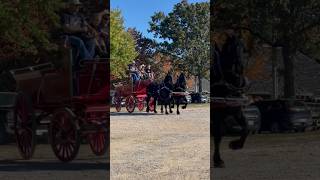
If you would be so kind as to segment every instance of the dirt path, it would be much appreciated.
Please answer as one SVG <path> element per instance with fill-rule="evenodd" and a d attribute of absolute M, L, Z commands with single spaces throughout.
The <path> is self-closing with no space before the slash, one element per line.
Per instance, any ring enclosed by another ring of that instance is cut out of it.
<path fill-rule="evenodd" d="M 236 152 L 228 149 L 227 144 L 231 138 L 226 138 L 223 144 L 222 154 L 226 164 L 226 169 L 214 169 L 213 180 L 283 180 L 311 180 L 320 179 L 320 132 L 309 132 L 307 133 L 271 134 L 265 134 L 253 136 L 250 136 L 244 149 Z"/>
<path fill-rule="evenodd" d="M 92 154 L 90 149 L 88 145 L 81 145 L 79 153 L 77 159 L 69 163 L 62 163 L 56 159 L 51 149 L 50 145 L 38 145 L 33 159 L 26 161 L 21 159 L 14 143 L 9 145 L 0 146 L 0 179 L 3 180 L 81 180 L 93 180 L 91 179 L 100 180 L 106 180 L 108 176 L 106 170 L 109 165 L 106 161 L 106 158 L 101 157 L 97 157 Z"/>
<path fill-rule="evenodd" d="M 135 112 L 134 114 L 120 113 L 112 113 L 111 118 L 111 179 L 137 179 L 141 180 L 146 179 L 150 180 L 165 179 L 209 179 L 209 116 L 209 106 L 202 107 L 191 107 L 186 110 L 182 110 L 179 116 L 175 114 L 167 115 L 159 115 Z"/>
<path fill-rule="evenodd" d="M 180 117 L 175 114 L 169 115 L 150 114 L 137 112 L 133 114 L 111 112 L 111 179 L 149 179 L 171 179 L 184 180 L 209 179 L 209 106 L 194 106 L 182 111 Z M 227 137 L 222 145 L 222 154 L 227 166 L 225 169 L 214 169 L 212 177 L 213 180 L 297 180 L 303 179 L 305 180 L 320 179 L 320 131 L 316 132 L 279 134 L 266 134 L 250 136 L 244 149 L 239 151 L 232 151 L 227 148 L 227 143 L 234 138 Z M 15 145 L 11 144 L 0 146 L 0 180 L 7 180 L 84 180 L 88 179 L 106 180 L 108 176 L 107 169 L 109 165 L 104 158 L 94 156 L 87 145 L 81 145 L 80 151 L 76 160 L 67 164 L 61 163 L 55 158 L 49 145 L 38 145 L 33 160 L 25 161 L 21 160 Z"/>

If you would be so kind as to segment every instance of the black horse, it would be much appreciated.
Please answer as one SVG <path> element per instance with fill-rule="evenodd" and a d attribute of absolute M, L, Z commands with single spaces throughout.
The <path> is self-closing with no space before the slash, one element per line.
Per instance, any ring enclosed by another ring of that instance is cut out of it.
<path fill-rule="evenodd" d="M 163 113 L 163 106 L 165 106 L 165 113 L 168 114 L 167 107 L 169 107 L 170 114 L 171 113 L 173 112 L 171 108 L 171 102 L 172 98 L 171 94 L 173 90 L 173 79 L 170 73 L 167 73 L 167 74 L 162 84 L 160 85 L 159 90 L 159 96 L 158 101 L 160 105 L 161 103 L 161 113 Z"/>
<path fill-rule="evenodd" d="M 241 90 L 246 86 L 245 79 L 243 72 L 243 64 L 241 60 L 241 44 L 239 40 L 233 35 L 228 35 L 227 39 L 223 46 L 221 52 L 216 45 L 213 52 L 214 57 L 213 70 L 211 70 L 212 74 L 212 80 L 211 89 L 213 97 L 241 97 L 243 92 Z M 229 147 L 234 150 L 243 148 L 246 139 L 248 134 L 248 126 L 245 118 L 242 112 L 241 106 L 237 106 L 233 107 L 229 106 L 221 107 L 215 107 L 215 102 L 211 102 L 212 113 L 211 118 L 211 130 L 210 134 L 214 137 L 214 152 L 213 159 L 214 167 L 221 168 L 225 166 L 224 162 L 220 156 L 220 145 L 226 126 L 224 126 L 226 117 L 231 115 L 241 127 L 241 131 L 240 138 L 230 142 Z"/>
<path fill-rule="evenodd" d="M 187 88 L 187 84 L 186 79 L 184 73 L 181 73 L 178 78 L 175 84 L 174 85 L 173 91 L 176 92 L 178 92 L 185 93 Z M 177 114 L 180 114 L 179 108 L 180 104 L 184 104 L 184 106 L 182 106 L 182 109 L 186 109 L 187 105 L 187 100 L 185 95 L 175 95 L 173 96 L 172 97 L 173 101 L 172 106 L 172 108 L 174 108 L 174 104 L 178 105 L 177 106 Z"/>
<path fill-rule="evenodd" d="M 158 113 L 157 112 L 156 108 L 159 95 L 159 89 L 160 85 L 156 82 L 153 82 L 147 86 L 147 91 L 146 106 L 147 104 L 146 112 L 149 112 L 150 111 L 149 102 L 151 98 L 152 96 L 154 100 L 154 113 Z"/>

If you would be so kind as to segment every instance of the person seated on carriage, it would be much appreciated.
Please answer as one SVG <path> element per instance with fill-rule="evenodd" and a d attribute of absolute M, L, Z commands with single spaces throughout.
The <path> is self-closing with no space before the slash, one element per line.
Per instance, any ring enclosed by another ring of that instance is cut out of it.
<path fill-rule="evenodd" d="M 108 19 L 109 11 L 105 9 L 105 10 L 102 11 L 93 16 L 92 25 L 93 29 L 94 27 L 97 33 L 95 37 L 96 53 L 96 55 L 102 58 L 107 58 L 108 56 L 107 44 L 109 44 L 105 41 L 107 41 L 109 35 L 108 34 L 108 25 L 109 17 Z"/>
<path fill-rule="evenodd" d="M 140 78 L 144 80 L 149 78 L 147 76 L 147 75 L 145 71 L 145 66 L 143 63 L 141 66 L 140 64 L 139 72 Z"/>
<path fill-rule="evenodd" d="M 153 81 L 154 79 L 154 74 L 151 69 L 151 65 L 150 64 L 148 65 L 147 66 L 145 70 L 146 73 L 148 78 L 149 79 Z"/>
<path fill-rule="evenodd" d="M 92 59 L 95 54 L 95 43 L 94 36 L 95 32 L 94 32 L 92 27 L 88 24 L 84 17 L 79 13 L 82 3 L 78 0 L 68 0 L 66 11 L 61 15 L 61 20 L 63 31 L 63 36 L 65 40 L 65 46 L 71 46 L 73 49 L 73 63 L 76 68 L 79 64 L 79 61 L 83 59 Z"/>
<path fill-rule="evenodd" d="M 136 65 L 135 61 L 133 61 L 131 65 L 130 63 L 128 66 L 130 74 L 130 75 L 132 79 L 133 84 L 134 84 L 140 80 L 140 78 L 137 66 Z"/>

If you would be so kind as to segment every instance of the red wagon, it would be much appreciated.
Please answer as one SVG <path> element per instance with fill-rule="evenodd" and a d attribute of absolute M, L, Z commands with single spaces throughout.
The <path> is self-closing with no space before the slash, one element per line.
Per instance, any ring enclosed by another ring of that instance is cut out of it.
<path fill-rule="evenodd" d="M 147 91 L 147 87 L 153 82 L 150 80 L 140 80 L 142 81 L 138 81 L 134 86 L 132 82 L 127 84 L 121 83 L 114 84 L 115 89 L 114 102 L 117 112 L 121 112 L 122 101 L 125 100 L 125 106 L 128 112 L 130 113 L 134 112 L 136 105 L 139 111 L 143 111 L 146 103 Z M 149 102 L 150 111 L 154 111 L 154 103 L 155 103 L 153 98 L 151 98 Z"/>
<path fill-rule="evenodd" d="M 109 107 L 108 103 L 109 97 L 109 78 L 108 74 L 109 68 L 109 64 L 106 59 L 97 59 L 82 62 L 81 69 L 76 72 L 72 72 L 72 62 L 66 60 L 62 68 L 56 68 L 50 63 L 18 69 L 11 70 L 11 73 L 16 81 L 16 92 L 4 92 L 0 93 L 1 109 L 6 109 L 13 112 L 14 116 L 13 121 L 13 129 L 15 134 L 17 145 L 21 155 L 25 159 L 30 159 L 34 153 L 36 142 L 36 133 L 37 127 L 42 126 L 48 127 L 49 139 L 53 151 L 57 158 L 64 162 L 72 161 L 77 156 L 81 141 L 84 137 L 88 142 L 94 154 L 100 156 L 105 154 L 109 147 Z"/>

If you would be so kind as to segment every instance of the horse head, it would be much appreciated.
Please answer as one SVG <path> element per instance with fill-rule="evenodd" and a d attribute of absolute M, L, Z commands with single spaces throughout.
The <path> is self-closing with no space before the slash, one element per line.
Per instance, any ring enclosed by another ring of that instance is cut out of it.
<path fill-rule="evenodd" d="M 163 82 L 165 86 L 166 84 L 166 86 L 169 85 L 167 86 L 172 86 L 173 84 L 173 79 L 171 74 L 169 73 L 168 72 Z"/>
<path fill-rule="evenodd" d="M 178 87 L 185 90 L 186 88 L 187 83 L 186 78 L 184 74 L 185 73 L 181 73 L 178 78 L 175 85 L 178 89 Z"/>

